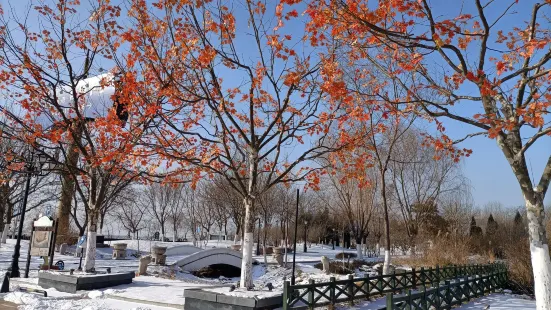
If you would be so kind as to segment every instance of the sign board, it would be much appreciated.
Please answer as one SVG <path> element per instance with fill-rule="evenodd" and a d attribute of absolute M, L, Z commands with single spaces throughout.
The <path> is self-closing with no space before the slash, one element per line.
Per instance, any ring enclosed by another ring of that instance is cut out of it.
<path fill-rule="evenodd" d="M 48 256 L 50 249 L 50 241 L 52 237 L 53 231 L 33 231 L 31 247 L 31 256 Z"/>
<path fill-rule="evenodd" d="M 80 237 L 77 244 L 77 247 L 85 248 L 86 246 L 86 242 L 87 238 L 86 235 L 84 235 Z"/>

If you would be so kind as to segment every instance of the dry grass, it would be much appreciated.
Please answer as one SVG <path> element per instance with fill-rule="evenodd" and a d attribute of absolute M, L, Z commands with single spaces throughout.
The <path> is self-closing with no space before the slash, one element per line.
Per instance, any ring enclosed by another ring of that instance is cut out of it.
<path fill-rule="evenodd" d="M 405 258 L 396 259 L 396 263 L 407 265 L 414 267 L 432 267 L 437 265 L 442 266 L 489 262 L 487 259 L 479 256 L 476 257 L 471 255 L 469 239 L 462 236 L 454 237 L 452 236 L 436 237 L 431 245 L 424 245 L 418 246 L 417 253 L 423 253 Z"/>

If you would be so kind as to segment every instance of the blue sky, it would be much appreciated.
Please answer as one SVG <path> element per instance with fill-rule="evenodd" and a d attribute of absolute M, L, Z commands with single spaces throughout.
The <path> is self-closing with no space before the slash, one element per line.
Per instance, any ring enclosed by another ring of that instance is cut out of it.
<path fill-rule="evenodd" d="M 473 199 L 479 206 L 491 201 L 499 201 L 506 207 L 522 206 L 524 201 L 516 179 L 508 163 L 494 140 L 479 135 L 466 141 L 459 145 L 473 150 L 473 154 L 464 160 L 464 172 L 471 182 Z M 527 153 L 527 162 L 533 182 L 537 184 L 548 158 L 551 154 L 551 137 L 546 136 L 533 145 Z M 534 5 L 537 1 L 524 0 L 514 5 L 507 15 L 497 24 L 494 33 L 501 29 L 506 33 L 514 27 L 524 28 L 531 14 Z M 478 15 L 474 6 L 474 1 L 442 1 L 432 0 L 430 2 L 439 18 L 452 17 L 462 13 L 471 13 L 474 17 Z M 443 120 L 449 136 L 459 138 L 469 133 L 476 132 L 471 126 L 450 120 Z M 515 1 L 499 0 L 492 3 L 485 12 L 490 23 L 503 13 L 505 7 Z M 475 103 L 462 103 L 457 108 L 462 114 L 471 116 L 479 111 L 476 107 L 470 106 Z M 466 52 L 468 64 L 473 64 L 478 58 L 478 45 L 472 45 Z M 468 94 L 477 94 L 476 89 L 467 83 L 462 92 Z M 487 61 L 485 67 L 486 72 L 495 72 L 494 63 Z M 541 28 L 549 28 L 549 23 L 540 17 Z M 490 40 L 489 47 L 500 48 L 501 46 Z M 549 15 L 551 9 L 546 7 L 539 12 Z M 545 202 L 551 203 L 549 194 Z M 525 132 L 523 136 L 528 136 L 529 132 Z M 490 56 L 499 57 L 498 53 Z M 484 5 L 489 1 L 482 1 Z"/>
<path fill-rule="evenodd" d="M 474 201 L 479 206 L 491 201 L 500 201 L 503 205 L 511 207 L 523 205 L 523 199 L 517 182 L 508 164 L 494 140 L 483 137 L 476 137 L 463 142 L 460 146 L 474 150 L 473 154 L 463 162 L 464 174 L 470 179 Z M 536 180 L 539 180 L 544 164 L 551 153 L 551 137 L 545 137 L 535 144 L 528 153 L 528 164 Z M 440 16 L 456 16 L 459 12 L 474 13 L 471 0 L 460 1 L 452 0 L 432 0 L 431 3 Z M 521 1 L 515 7 L 512 14 L 505 17 L 501 23 L 505 27 L 510 27 L 516 25 L 523 27 L 523 21 L 527 19 L 535 1 L 527 0 Z M 448 134 L 453 137 L 459 138 L 468 133 L 472 133 L 474 129 L 467 125 L 449 120 L 443 120 Z M 489 18 L 496 17 L 491 14 L 499 14 L 503 8 L 503 3 L 510 3 L 506 0 L 496 0 L 489 8 Z M 0 0 L 1 4 L 5 7 L 8 3 L 18 10 L 24 10 L 31 1 L 20 0 L 16 1 Z M 247 29 L 246 18 L 237 14 L 236 18 L 238 25 L 238 29 Z M 252 43 L 248 35 L 240 35 L 237 39 L 239 43 L 246 46 Z M 471 107 L 463 105 L 457 108 L 471 115 L 475 113 L 476 109 Z M 288 23 L 286 27 L 296 27 L 302 33 L 301 22 Z M 476 91 L 467 87 L 463 91 L 472 92 Z M 31 17 L 30 23 L 32 27 L 35 20 Z M 548 194 L 547 203 L 551 203 L 551 198 Z M 473 53 L 473 60 L 475 51 L 468 50 L 468 54 Z M 225 80 L 231 80 L 231 76 L 225 76 Z M 50 4 L 54 2 L 45 0 Z M 488 68 L 493 64 L 489 63 Z"/>

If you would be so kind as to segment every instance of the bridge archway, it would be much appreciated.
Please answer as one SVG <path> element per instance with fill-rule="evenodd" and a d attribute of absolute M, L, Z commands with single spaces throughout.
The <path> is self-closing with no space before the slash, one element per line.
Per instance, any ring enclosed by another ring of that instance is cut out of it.
<path fill-rule="evenodd" d="M 218 265 L 222 264 L 229 265 L 239 268 L 241 268 L 242 256 L 241 252 L 225 248 L 216 248 L 212 249 L 209 249 L 197 252 L 186 257 L 173 264 L 179 266 L 186 271 L 196 271 L 202 268 L 212 265 Z"/>

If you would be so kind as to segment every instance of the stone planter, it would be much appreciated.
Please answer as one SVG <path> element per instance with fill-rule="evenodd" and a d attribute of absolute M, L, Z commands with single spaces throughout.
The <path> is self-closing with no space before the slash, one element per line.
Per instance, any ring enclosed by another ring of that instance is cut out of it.
<path fill-rule="evenodd" d="M 165 252 L 166 254 L 167 247 L 157 246 L 153 246 L 151 250 L 151 255 L 152 259 L 151 262 L 158 265 L 165 265 L 166 263 L 166 257 Z"/>
<path fill-rule="evenodd" d="M 118 260 L 125 259 L 126 259 L 126 254 L 127 244 L 125 243 L 115 243 L 117 244 L 113 244 L 113 254 L 112 259 Z"/>
<path fill-rule="evenodd" d="M 241 245 L 239 244 L 233 244 L 235 245 L 231 245 L 231 249 L 237 251 L 241 251 Z"/>
<path fill-rule="evenodd" d="M 127 272 L 104 274 L 74 274 L 72 275 L 68 272 L 39 272 L 38 277 L 38 284 L 43 288 L 54 288 L 61 292 L 74 293 L 78 290 L 91 290 L 114 286 L 122 284 L 130 284 L 135 275 L 135 272 Z"/>
<path fill-rule="evenodd" d="M 217 309 L 232 310 L 264 310 L 281 308 L 283 299 L 283 294 L 279 292 L 274 292 L 271 296 L 263 297 L 254 296 L 255 292 L 251 292 L 250 296 L 233 296 L 231 295 L 236 293 L 228 294 L 220 293 L 199 289 L 187 289 L 183 291 L 186 302 L 185 307 L 186 310 L 213 310 Z M 242 293 L 242 295 L 246 295 L 248 294 Z"/>

